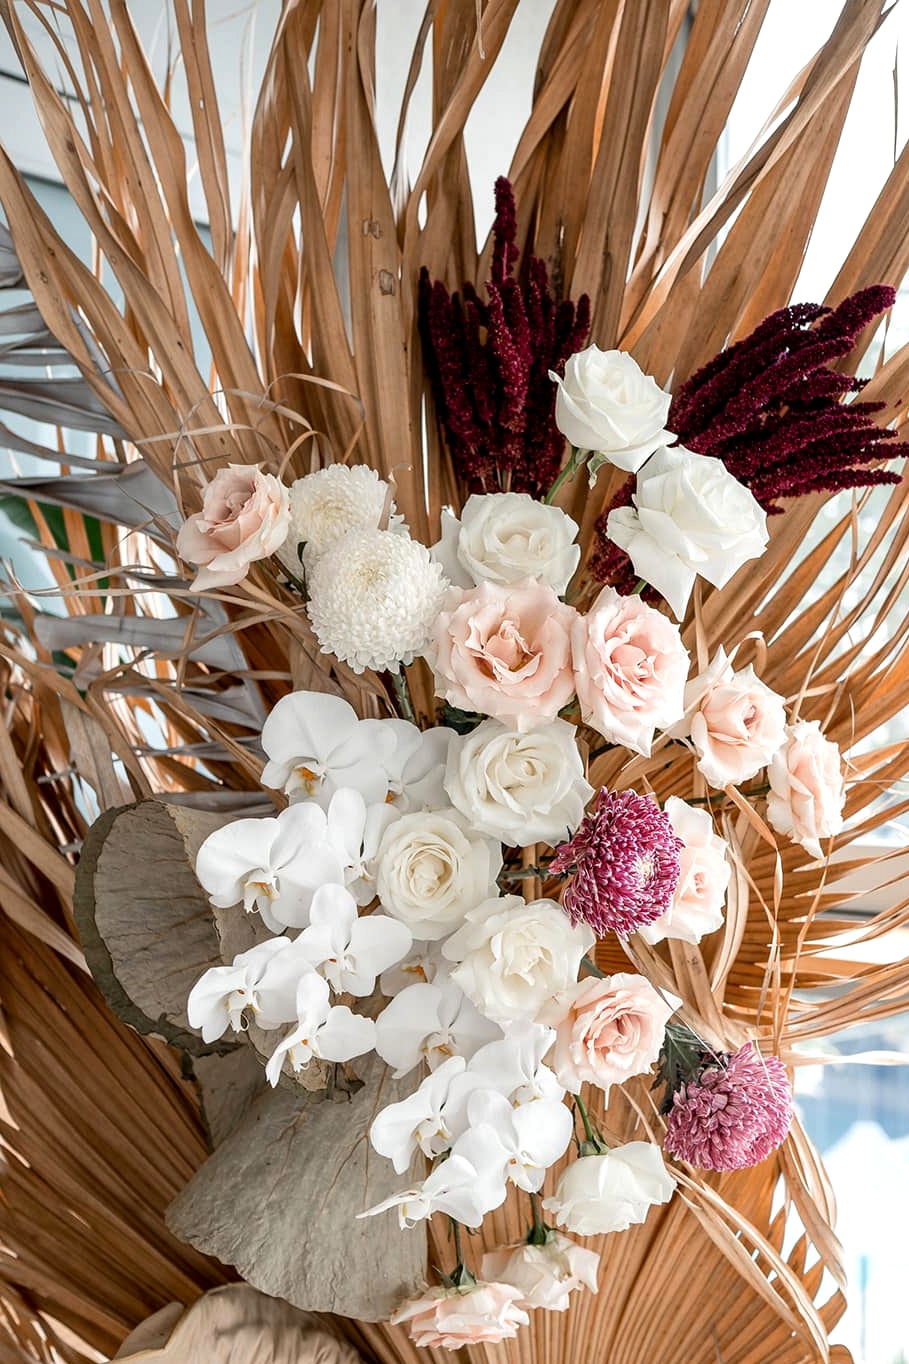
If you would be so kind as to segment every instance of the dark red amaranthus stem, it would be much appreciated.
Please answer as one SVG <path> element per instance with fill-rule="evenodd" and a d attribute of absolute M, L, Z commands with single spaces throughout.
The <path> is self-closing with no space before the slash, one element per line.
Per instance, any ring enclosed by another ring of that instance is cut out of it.
<path fill-rule="evenodd" d="M 833 310 L 816 304 L 793 305 L 771 314 L 747 337 L 723 351 L 682 385 L 674 396 L 667 423 L 681 445 L 722 460 L 731 473 L 750 490 L 769 515 L 784 511 L 780 500 L 810 493 L 897 483 L 900 475 L 870 465 L 903 452 L 889 444 L 898 434 L 873 420 L 886 404 L 846 400 L 863 389 L 864 383 L 831 367 L 852 351 L 861 332 L 896 301 L 893 288 L 878 284 L 855 293 Z M 636 580 L 627 556 L 606 538 L 608 511 L 630 503 L 635 483 L 630 479 L 597 522 L 597 546 L 590 566 L 594 577 L 628 592 Z"/>
<path fill-rule="evenodd" d="M 513 490 L 541 496 L 554 481 L 562 462 L 566 444 L 554 421 L 556 386 L 548 377 L 550 370 L 562 376 L 567 358 L 585 345 L 590 323 L 589 299 L 557 302 L 551 291 L 546 263 L 533 256 L 527 257 L 525 278 L 520 283 L 513 275 L 519 257 L 514 196 L 509 180 L 500 176 L 495 185 L 496 212 L 492 272 L 485 286 L 488 302 L 484 302 L 470 284 L 463 285 L 463 293 L 450 295 L 442 282 L 431 282 L 425 267 L 420 273 L 419 316 L 425 361 L 457 474 L 472 491 Z"/>

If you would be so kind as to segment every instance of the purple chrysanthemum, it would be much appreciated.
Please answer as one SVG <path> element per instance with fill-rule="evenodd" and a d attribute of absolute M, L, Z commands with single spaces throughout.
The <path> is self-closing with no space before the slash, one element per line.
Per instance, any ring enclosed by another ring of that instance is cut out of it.
<path fill-rule="evenodd" d="M 775 1056 L 763 1057 L 750 1042 L 734 1054 L 721 1054 L 693 1080 L 681 1086 L 675 1094 L 667 1119 L 666 1152 L 699 1168 L 721 1171 L 744 1169 L 759 1164 L 785 1140 L 793 1114 L 791 1090 L 783 1063 Z"/>
<path fill-rule="evenodd" d="M 623 937 L 656 920 L 668 909 L 680 875 L 679 852 L 683 845 L 667 817 L 653 800 L 631 791 L 612 792 L 602 788 L 594 806 L 570 841 L 559 846 L 550 868 L 555 873 L 573 870 L 575 874 L 563 897 L 563 907 L 574 923 L 584 921 L 600 935 L 612 930 Z"/>

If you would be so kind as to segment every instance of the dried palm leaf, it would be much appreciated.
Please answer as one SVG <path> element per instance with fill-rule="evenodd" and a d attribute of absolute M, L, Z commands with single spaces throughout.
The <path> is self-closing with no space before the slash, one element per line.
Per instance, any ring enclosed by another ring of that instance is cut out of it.
<path fill-rule="evenodd" d="M 357 676 L 319 654 L 297 600 L 267 565 L 215 602 L 194 600 L 172 572 L 172 513 L 195 510 L 207 474 L 226 461 L 258 462 L 289 477 L 330 458 L 364 460 L 396 481 L 398 502 L 419 538 L 434 536 L 440 507 L 462 496 L 424 383 L 415 310 L 420 266 L 451 289 L 485 280 L 492 246 L 474 243 L 464 127 L 519 9 L 517 0 L 427 5 L 402 103 L 393 189 L 384 176 L 374 121 L 376 8 L 367 0 L 288 0 L 282 11 L 252 122 L 249 199 L 233 222 L 202 0 L 175 0 L 174 13 L 212 242 L 208 248 L 189 210 L 185 146 L 140 46 L 125 0 L 0 0 L 59 170 L 123 299 L 119 304 L 62 239 L 6 156 L 0 155 L 0 193 L 11 234 L 0 233 L 0 285 L 28 284 L 40 318 L 19 317 L 76 365 L 78 389 L 6 387 L 10 403 L 104 433 L 98 454 L 116 467 L 11 487 L 28 505 L 69 619 L 40 625 L 28 595 L 12 589 L 21 629 L 1 647 L 12 688 L 0 757 L 3 861 L 7 1050 L 0 1052 L 0 1087 L 11 1116 L 2 1295 L 11 1347 L 22 1358 L 88 1360 L 151 1310 L 217 1283 L 221 1271 L 168 1237 L 162 1207 L 204 1158 L 197 1107 L 166 1053 L 126 1033 L 105 1010 L 82 970 L 71 913 L 72 857 L 85 833 L 84 797 L 102 807 L 155 793 L 221 809 L 249 800 L 259 767 L 253 748 L 263 713 L 291 684 L 345 694 L 363 715 L 390 711 L 384 680 Z M 868 43 L 888 18 L 886 0 L 846 0 L 831 32 L 779 102 L 751 150 L 716 188 L 709 187 L 718 141 L 768 8 L 765 0 L 690 7 L 678 0 L 556 0 L 539 61 L 531 111 L 510 169 L 518 200 L 517 246 L 539 254 L 563 289 L 593 298 L 593 340 L 630 348 L 644 367 L 677 385 L 766 312 L 788 303 Z M 902 596 L 909 572 L 909 507 L 903 486 L 854 496 L 820 536 L 810 532 L 828 497 L 806 496 L 775 520 L 770 551 L 721 593 L 705 597 L 687 628 L 691 650 L 707 657 L 720 643 L 763 651 L 762 677 L 851 752 L 850 830 L 829 868 L 774 838 L 735 791 L 715 802 L 738 861 L 724 930 L 700 949 L 634 949 L 650 976 L 686 999 L 685 1019 L 721 1044 L 754 1034 L 795 1062 L 798 1044 L 907 1007 L 909 967 L 849 961 L 841 947 L 889 934 L 909 917 L 897 886 L 872 919 L 849 911 L 850 875 L 872 862 L 864 841 L 891 816 L 880 795 L 909 776 L 909 743 L 874 743 L 901 711 L 908 681 Z M 496 1359 L 685 1357 L 698 1364 L 847 1359 L 825 1342 L 843 1308 L 824 1273 L 842 1281 L 831 1194 L 813 1148 L 798 1128 L 778 1157 L 742 1175 L 691 1178 L 672 1206 L 604 1247 L 604 1290 L 559 1319 L 545 1313 Z M 904 211 L 909 179 L 902 154 L 831 291 L 831 300 L 882 278 L 898 285 L 909 265 Z M 623 767 L 607 753 L 592 760 L 592 780 L 702 798 L 683 755 L 664 747 Z M 425 54 L 432 53 L 433 106 L 430 144 L 409 188 L 402 141 L 407 108 Z M 585 559 L 616 484 L 602 475 L 594 492 L 569 484 L 561 500 L 581 524 Z M 909 346 L 878 369 L 867 393 L 905 421 Z M 399 1329 L 350 1325 L 365 1358 L 412 1364 L 418 1355 Z M 661 1127 L 644 1090 L 614 1100 L 604 1121 L 624 1137 Z M 408 677 L 419 714 L 432 713 L 431 682 L 419 666 Z M 512 1200 L 490 1230 L 513 1239 L 525 1220 Z M 899 874 L 882 855 L 874 872 L 883 888 Z M 39 55 L 34 25 L 42 26 L 54 63 Z M 689 27 L 680 64 L 672 54 L 682 26 Z M 789 1209 L 805 1235 L 786 1239 Z M 604 969 L 626 961 L 604 947 Z M 194 349 L 191 315 L 205 340 Z"/>

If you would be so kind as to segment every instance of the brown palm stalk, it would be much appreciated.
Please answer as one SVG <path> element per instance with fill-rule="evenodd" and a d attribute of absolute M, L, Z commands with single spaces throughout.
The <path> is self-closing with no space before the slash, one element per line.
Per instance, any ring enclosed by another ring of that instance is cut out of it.
<path fill-rule="evenodd" d="M 89 787 L 100 809 L 154 792 L 228 811 L 251 799 L 261 765 L 254 744 L 265 711 L 292 685 L 339 691 L 367 715 L 390 711 L 384 679 L 353 674 L 318 653 L 299 601 L 270 564 L 218 597 L 194 598 L 172 561 L 175 516 L 197 509 L 205 479 L 226 461 L 259 463 L 289 480 L 332 458 L 367 462 L 393 480 L 415 537 L 435 539 L 441 506 L 463 497 L 424 380 L 416 309 L 420 267 L 451 290 L 487 279 L 492 244 L 476 245 L 463 129 L 518 10 L 518 0 L 429 3 L 404 91 L 392 192 L 382 167 L 374 120 L 376 12 L 372 0 L 286 0 L 250 127 L 248 191 L 235 218 L 201 0 L 174 0 L 174 16 L 212 245 L 190 215 L 185 147 L 139 43 L 125 0 L 0 0 L 57 166 L 123 299 L 118 304 L 57 232 L 8 158 L 0 152 L 0 195 L 18 261 L 47 329 L 77 366 L 95 411 L 99 462 L 88 471 L 49 451 L 70 473 L 23 486 L 68 614 L 53 621 L 14 591 L 20 626 L 6 641 L 7 729 L 1 731 L 5 1039 L 0 1058 L 9 1157 L 2 1225 L 6 1358 L 90 1360 L 168 1298 L 189 1299 L 224 1275 L 164 1232 L 162 1207 L 204 1156 L 195 1101 L 167 1052 L 129 1035 L 108 1015 L 82 969 L 68 900 Z M 885 0 L 849 0 L 743 161 L 711 189 L 718 142 L 766 13 L 769 0 L 688 5 L 687 0 L 557 0 L 539 57 L 531 112 L 507 172 L 517 193 L 517 247 L 538 254 L 566 297 L 591 296 L 593 341 L 630 349 L 645 369 L 675 386 L 791 296 L 867 45 L 885 19 Z M 849 827 L 831 867 L 819 870 L 730 797 L 716 804 L 737 863 L 725 928 L 703 947 L 635 948 L 651 977 L 685 998 L 684 1018 L 718 1046 L 755 1034 L 793 1063 L 798 1044 L 905 1007 L 909 966 L 862 964 L 824 953 L 834 932 L 859 945 L 905 924 L 909 903 L 894 886 L 891 906 L 871 918 L 827 915 L 846 905 L 856 870 L 886 886 L 894 872 L 864 842 L 891 815 L 879 798 L 909 775 L 909 743 L 874 746 L 874 735 L 901 711 L 909 682 L 904 617 L 909 510 L 904 485 L 841 499 L 832 529 L 808 542 L 825 495 L 805 496 L 774 520 L 770 551 L 722 592 L 700 599 L 687 625 L 687 644 L 702 661 L 720 644 L 758 650 L 763 680 L 823 726 L 850 756 Z M 541 1313 L 515 1342 L 472 1357 L 514 1361 L 683 1359 L 696 1364 L 847 1360 L 826 1342 L 844 1303 L 821 1279 L 843 1282 L 831 1194 L 816 1153 L 799 1126 L 778 1155 L 750 1172 L 685 1178 L 680 1196 L 636 1230 L 604 1241 L 603 1289 L 562 1316 Z M 899 285 L 909 266 L 909 163 L 902 153 L 831 290 L 830 303 L 880 280 Z M 592 780 L 702 798 L 677 750 L 657 747 L 651 759 L 596 758 Z M 432 55 L 433 136 L 411 186 L 404 171 L 403 128 L 421 62 Z M 863 397 L 886 403 L 881 421 L 904 422 L 909 391 L 909 346 L 879 367 Z M 619 485 L 602 474 L 594 492 L 579 478 L 562 492 L 589 560 L 598 517 Z M 618 1095 L 603 1120 L 622 1139 L 662 1130 L 645 1086 Z M 418 1355 L 400 1330 L 349 1325 L 367 1357 L 413 1364 Z M 490 1221 L 499 1239 L 520 1236 L 526 1215 L 514 1199 Z M 420 664 L 408 674 L 418 713 L 432 715 L 431 682 Z M 194 355 L 190 317 L 204 332 L 212 369 Z M 792 1249 L 784 1238 L 790 1208 L 806 1229 Z M 32 37 L 41 26 L 56 58 L 44 62 Z M 689 26 L 680 66 L 668 64 L 683 24 Z M 875 510 L 870 537 L 857 524 L 863 506 Z M 770 1213 L 780 1179 L 788 1201 Z M 626 960 L 603 948 L 606 969 Z M 47 507 L 65 508 L 56 531 Z"/>

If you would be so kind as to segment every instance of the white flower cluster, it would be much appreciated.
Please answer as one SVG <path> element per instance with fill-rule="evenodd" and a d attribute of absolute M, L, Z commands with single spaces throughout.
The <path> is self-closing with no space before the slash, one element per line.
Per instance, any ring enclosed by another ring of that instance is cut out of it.
<path fill-rule="evenodd" d="M 751 493 L 728 472 L 721 461 L 669 443 L 673 433 L 664 429 L 672 398 L 625 353 L 591 346 L 567 359 L 564 377 L 549 375 L 559 386 L 555 412 L 557 426 L 577 450 L 590 453 L 586 460 L 592 483 L 604 462 L 637 476 L 631 507 L 618 507 L 609 514 L 606 534 L 630 556 L 636 573 L 665 597 L 679 620 L 683 619 L 697 575 L 719 588 L 725 585 L 744 563 L 763 554 L 768 539 L 766 515 Z"/>
<path fill-rule="evenodd" d="M 472 1228 L 505 1200 L 509 1186 L 538 1194 L 548 1169 L 568 1151 L 576 1125 L 565 1092 L 590 1078 L 608 1090 L 606 1055 L 623 1080 L 652 1066 L 671 1009 L 642 977 L 578 980 L 581 963 L 596 941 L 589 926 L 571 923 L 558 902 L 499 893 L 503 840 L 561 839 L 579 825 L 592 790 L 585 780 L 574 727 L 561 719 L 526 734 L 489 718 L 464 736 L 442 727 L 422 732 L 406 721 L 359 719 L 347 702 L 330 695 L 298 691 L 280 701 L 263 726 L 264 784 L 283 791 L 291 803 L 275 817 L 236 820 L 209 836 L 198 853 L 196 871 L 214 906 L 253 916 L 272 935 L 202 976 L 189 995 L 188 1018 L 208 1043 L 253 1024 L 270 1083 L 302 1077 L 313 1062 L 343 1063 L 374 1050 L 399 1078 L 415 1073 L 413 1093 L 376 1114 L 370 1142 L 403 1175 L 418 1157 L 433 1163 L 428 1173 L 362 1216 L 395 1208 L 402 1228 L 441 1212 Z M 549 1200 L 556 1220 L 570 1229 L 593 1218 L 602 1229 L 621 1229 L 670 1196 L 674 1185 L 654 1148 L 660 1167 L 635 1184 L 637 1165 L 629 1165 L 635 1196 L 592 1184 L 586 1204 L 569 1183 Z M 544 1243 L 516 1257 L 515 1268 L 528 1304 L 563 1310 L 570 1290 L 595 1285 L 595 1258 L 550 1229 Z M 581 1174 L 599 1171 L 602 1153 L 581 1162 Z M 608 1153 L 624 1170 L 632 1147 Z M 578 1070 L 577 1047 L 586 1048 L 586 1071 Z"/>

